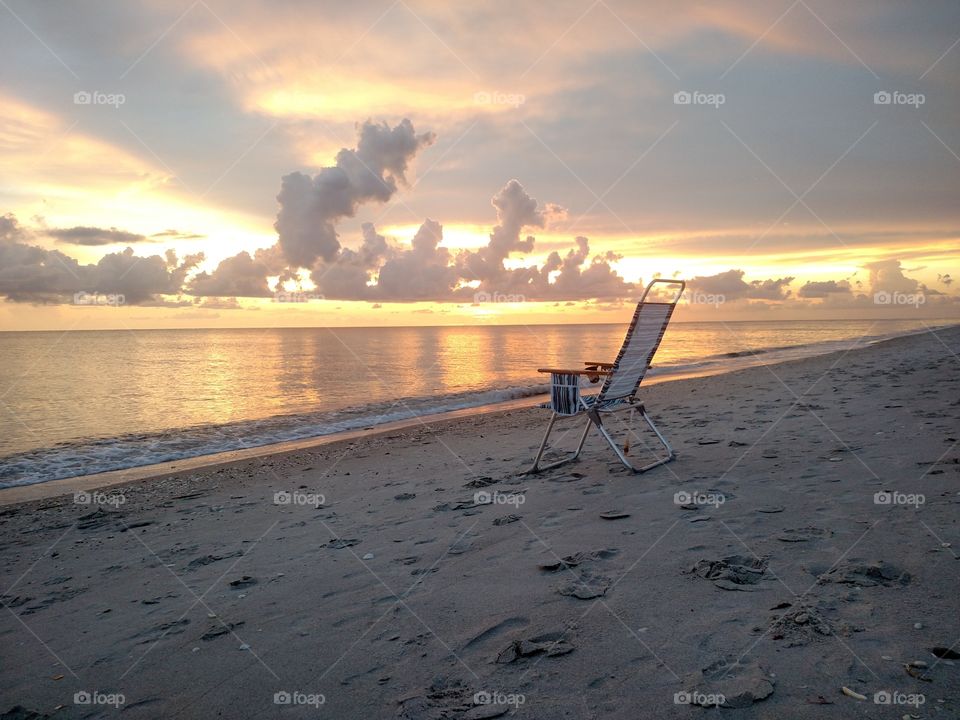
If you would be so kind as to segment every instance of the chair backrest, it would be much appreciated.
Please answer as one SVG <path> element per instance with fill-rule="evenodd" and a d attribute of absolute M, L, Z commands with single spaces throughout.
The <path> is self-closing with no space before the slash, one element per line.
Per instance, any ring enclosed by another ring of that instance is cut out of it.
<path fill-rule="evenodd" d="M 675 308 L 685 289 L 685 282 L 681 280 L 663 279 L 654 279 L 647 286 L 642 297 L 637 306 L 622 346 L 611 370 L 611 374 L 607 376 L 598 396 L 599 401 L 633 396 L 650 366 Z M 653 286 L 658 283 L 679 285 L 679 289 L 671 302 L 646 301 Z"/>

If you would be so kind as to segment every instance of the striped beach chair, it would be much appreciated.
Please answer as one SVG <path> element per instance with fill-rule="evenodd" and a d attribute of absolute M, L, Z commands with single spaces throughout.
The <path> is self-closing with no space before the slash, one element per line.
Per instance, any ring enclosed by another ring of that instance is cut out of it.
<path fill-rule="evenodd" d="M 685 288 L 683 280 L 655 279 L 648 284 L 631 320 L 622 346 L 614 362 L 585 362 L 583 369 L 539 368 L 538 372 L 551 374 L 551 400 L 541 406 L 552 411 L 545 435 L 529 472 L 534 473 L 561 465 L 576 459 L 581 452 L 591 427 L 596 427 L 626 468 L 634 472 L 641 473 L 673 460 L 676 454 L 635 396 L 658 348 L 676 306 Z M 635 467 L 627 457 L 629 436 L 621 448 L 604 424 L 603 416 L 626 410 L 631 411 L 629 429 L 635 414 L 639 413 L 662 444 L 668 454 L 642 467 Z M 583 416 L 587 419 L 576 450 L 561 459 L 545 464 L 540 464 L 557 419 Z M 659 283 L 673 285 L 676 293 L 669 302 L 647 300 L 652 288 Z M 599 393 L 585 394 L 581 392 L 581 381 L 584 377 L 594 384 L 605 379 Z"/>

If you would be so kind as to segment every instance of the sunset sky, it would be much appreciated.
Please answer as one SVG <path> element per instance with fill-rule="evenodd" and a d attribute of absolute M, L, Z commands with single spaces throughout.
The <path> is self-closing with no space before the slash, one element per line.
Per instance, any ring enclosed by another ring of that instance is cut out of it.
<path fill-rule="evenodd" d="M 0 237 L 0 329 L 298 326 L 620 321 L 642 285 L 657 275 L 687 279 L 691 290 L 680 320 L 827 318 L 960 318 L 960 87 L 960 3 L 925 1 L 922 15 L 908 2 L 612 2 L 276 2 L 180 0 L 78 3 L 0 0 Z"/>

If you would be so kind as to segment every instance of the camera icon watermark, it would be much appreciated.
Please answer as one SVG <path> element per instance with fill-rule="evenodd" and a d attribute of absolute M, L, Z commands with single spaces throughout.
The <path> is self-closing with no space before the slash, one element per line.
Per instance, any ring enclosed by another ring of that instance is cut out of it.
<path fill-rule="evenodd" d="M 692 691 L 681 691 L 674 694 L 674 704 L 679 705 L 696 705 L 704 707 L 717 707 L 722 705 L 726 702 L 725 695 L 717 693 L 709 694 L 694 690 Z"/>
<path fill-rule="evenodd" d="M 525 496 L 521 494 L 508 493 L 504 493 L 497 491 L 492 492 L 484 490 L 479 490 L 474 495 L 474 505 L 511 505 L 518 507 L 525 502 Z"/>
<path fill-rule="evenodd" d="M 110 294 L 97 292 L 91 293 L 84 291 L 79 291 L 73 294 L 73 304 L 80 306 L 103 306 L 118 307 L 125 304 L 125 297 L 123 294 L 109 293 Z"/>
<path fill-rule="evenodd" d="M 883 291 L 874 292 L 873 300 L 875 305 L 912 306 L 918 308 L 926 303 L 926 296 L 922 293 L 910 293 Z"/>
<path fill-rule="evenodd" d="M 518 708 L 526 702 L 525 695 L 518 693 L 506 693 L 499 691 L 487 691 L 483 690 L 474 694 L 473 699 L 474 705 L 509 705 Z"/>
<path fill-rule="evenodd" d="M 298 490 L 292 491 L 278 491 L 273 494 L 273 505 L 310 506 L 316 508 L 325 505 L 325 495 L 317 493 L 305 493 Z"/>
<path fill-rule="evenodd" d="M 488 303 L 522 303 L 526 301 L 524 294 L 517 294 L 496 292 L 478 291 L 473 295 L 473 303 L 476 305 Z"/>
<path fill-rule="evenodd" d="M 873 697 L 873 703 L 880 705 L 903 705 L 916 707 L 918 708 L 926 702 L 925 695 L 918 693 L 905 693 L 895 690 L 893 691 L 883 690 L 875 693 Z"/>
<path fill-rule="evenodd" d="M 318 293 L 298 291 L 279 291 L 274 293 L 273 301 L 279 303 L 305 303 L 313 301 L 321 301 L 325 299 L 324 295 Z"/>
<path fill-rule="evenodd" d="M 677 505 L 701 505 L 712 506 L 716 508 L 725 503 L 726 499 L 723 493 L 710 491 L 706 492 L 695 490 L 693 491 L 679 491 L 674 494 L 674 503 Z"/>
<path fill-rule="evenodd" d="M 681 297 L 681 301 L 691 305 L 711 305 L 716 308 L 725 303 L 726 301 L 725 295 L 721 294 L 708 293 L 704 293 L 700 291 L 692 291 L 685 290 Z"/>
<path fill-rule="evenodd" d="M 73 101 L 75 105 L 107 105 L 112 106 L 117 109 L 126 102 L 125 94 L 117 93 L 105 93 L 97 91 L 79 91 L 73 94 Z"/>
<path fill-rule="evenodd" d="M 73 701 L 75 705 L 82 705 L 84 706 L 97 705 L 109 706 L 117 709 L 125 703 L 125 696 L 121 693 L 107 693 L 97 690 L 91 691 L 81 690 L 74 694 Z"/>
<path fill-rule="evenodd" d="M 101 491 L 79 491 L 74 493 L 74 503 L 80 505 L 93 505 L 100 506 L 105 505 L 117 508 L 126 503 L 126 499 L 124 493 L 112 493 L 108 494 Z"/>
<path fill-rule="evenodd" d="M 875 105 L 908 105 L 917 108 L 925 103 L 926 99 L 924 94 L 920 93 L 906 93 L 898 91 L 877 91 L 872 98 Z"/>
<path fill-rule="evenodd" d="M 284 690 L 274 693 L 273 698 L 274 705 L 289 705 L 310 706 L 317 708 L 325 704 L 326 700 L 325 695 L 318 693 L 307 693 L 299 691 L 289 691 Z"/>
<path fill-rule="evenodd" d="M 711 106 L 717 109 L 727 101 L 723 93 L 707 93 L 699 91 L 688 91 L 684 90 L 674 93 L 673 98 L 674 105 L 706 105 Z"/>
<path fill-rule="evenodd" d="M 896 491 L 880 491 L 874 494 L 874 504 L 892 506 L 897 505 L 912 506 L 916 509 L 925 504 L 925 495 L 918 493 L 904 493 Z"/>
<path fill-rule="evenodd" d="M 474 94 L 473 99 L 474 105 L 486 105 L 507 106 L 516 108 L 525 103 L 526 98 L 523 94 L 515 93 L 506 93 L 498 91 L 479 91 Z"/>

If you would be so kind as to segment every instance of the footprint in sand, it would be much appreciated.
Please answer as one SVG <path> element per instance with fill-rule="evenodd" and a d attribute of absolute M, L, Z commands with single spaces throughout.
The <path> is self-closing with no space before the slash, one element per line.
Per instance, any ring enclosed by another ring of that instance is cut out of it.
<path fill-rule="evenodd" d="M 187 571 L 193 571 L 199 568 L 229 558 L 238 557 L 243 554 L 240 550 L 223 555 L 217 555 L 209 554 L 192 559 L 187 565 L 185 569 Z"/>
<path fill-rule="evenodd" d="M 556 591 L 561 595 L 587 600 L 604 596 L 612 584 L 612 580 L 609 576 L 598 574 L 588 570 L 584 570 L 579 573 L 578 579 L 562 585 Z"/>
<path fill-rule="evenodd" d="M 719 660 L 684 678 L 684 691 L 678 694 L 688 699 L 689 703 L 706 707 L 715 706 L 726 708 L 745 708 L 770 696 L 774 691 L 774 679 L 756 662 L 745 663 L 725 660 Z"/>
<path fill-rule="evenodd" d="M 768 631 L 773 640 L 786 640 L 786 647 L 799 647 L 819 638 L 831 636 L 835 634 L 833 629 L 819 608 L 809 605 L 801 605 L 797 607 L 790 607 L 784 614 L 773 616 L 770 622 Z"/>
<path fill-rule="evenodd" d="M 777 539 L 783 542 L 794 543 L 825 539 L 833 535 L 832 531 L 828 529 L 813 527 L 805 527 L 801 528 L 794 528 L 785 530 L 777 535 Z"/>
<path fill-rule="evenodd" d="M 565 557 L 557 561 L 540 564 L 539 569 L 550 572 L 554 572 L 575 567 L 587 562 L 592 562 L 607 559 L 616 556 L 620 551 L 615 548 L 604 548 L 596 551 L 581 551 Z"/>
<path fill-rule="evenodd" d="M 817 579 L 820 584 L 831 583 L 847 584 L 861 587 L 890 586 L 904 586 L 910 583 L 912 578 L 911 574 L 892 565 L 881 561 L 872 563 L 861 563 L 850 561 L 837 566 Z"/>
<path fill-rule="evenodd" d="M 506 648 L 500 652 L 495 660 L 496 664 L 507 664 L 516 662 L 520 660 L 541 655 L 548 657 L 558 657 L 571 653 L 575 648 L 573 644 L 566 639 L 566 635 L 563 631 L 545 632 L 529 638 L 513 640 Z"/>
<path fill-rule="evenodd" d="M 522 616 L 509 616 L 485 627 L 474 635 L 471 639 L 466 642 L 463 647 L 463 651 L 470 650 L 484 644 L 506 632 L 514 629 L 526 627 L 530 622 L 529 618 Z"/>
<path fill-rule="evenodd" d="M 191 621 L 185 617 L 179 620 L 162 623 L 137 633 L 130 638 L 138 640 L 137 644 L 143 644 L 155 642 L 166 637 L 180 634 L 184 632 Z"/>
<path fill-rule="evenodd" d="M 595 572 L 591 569 L 571 570 L 586 564 L 590 564 L 613 557 L 620 552 L 614 548 L 607 548 L 589 552 L 578 552 L 556 561 L 545 563 L 538 566 L 542 570 L 548 572 L 570 571 L 571 580 L 556 588 L 557 592 L 562 595 L 584 600 L 604 596 L 612 584 L 612 579 L 608 576 Z"/>
<path fill-rule="evenodd" d="M 700 560 L 687 572 L 712 581 L 714 585 L 724 590 L 749 591 L 763 579 L 767 564 L 767 560 L 750 556 L 732 555 L 719 560 Z"/>
<path fill-rule="evenodd" d="M 259 581 L 255 578 L 251 576 L 242 576 L 242 577 L 229 583 L 230 587 L 237 589 L 249 587 L 258 584 Z"/>
<path fill-rule="evenodd" d="M 203 641 L 211 641 L 218 637 L 220 637 L 232 632 L 235 629 L 244 625 L 245 625 L 245 621 L 240 621 L 223 624 L 212 625 L 200 638 Z"/>
<path fill-rule="evenodd" d="M 344 549 L 359 544 L 360 540 L 358 539 L 351 539 L 337 538 L 327 542 L 327 547 L 334 549 Z"/>

